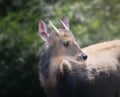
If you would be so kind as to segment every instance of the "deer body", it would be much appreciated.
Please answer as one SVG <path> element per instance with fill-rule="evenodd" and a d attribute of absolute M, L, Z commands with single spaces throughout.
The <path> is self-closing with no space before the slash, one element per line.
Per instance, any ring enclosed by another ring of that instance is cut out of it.
<path fill-rule="evenodd" d="M 81 50 L 74 37 L 69 30 L 65 28 L 69 28 L 68 22 L 68 18 L 67 20 L 65 16 L 62 20 L 65 25 L 62 25 L 62 29 L 58 30 L 56 30 L 60 32 L 52 31 L 48 36 L 47 33 L 46 26 L 44 22 L 43 21 L 39 23 L 39 30 L 41 38 L 46 41 L 46 42 L 42 49 L 40 62 L 39 65 L 40 71 L 39 71 L 41 83 L 48 97 L 120 97 L 120 40 L 112 41 L 93 45 L 82 49 Z"/>

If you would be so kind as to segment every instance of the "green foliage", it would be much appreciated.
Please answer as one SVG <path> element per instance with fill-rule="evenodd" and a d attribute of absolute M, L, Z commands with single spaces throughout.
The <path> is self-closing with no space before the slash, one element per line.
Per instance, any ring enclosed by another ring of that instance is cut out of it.
<path fill-rule="evenodd" d="M 107 1 L 101 0 L 91 0 L 93 1 L 87 0 L 52 0 L 30 0 L 32 1 L 24 0 L 0 0 L 0 97 L 27 97 L 31 96 L 38 97 L 45 97 L 40 85 L 38 73 L 38 65 L 39 59 L 40 49 L 43 44 L 43 41 L 39 38 L 37 30 L 37 25 L 39 20 L 42 19 L 46 21 L 48 21 L 48 19 L 52 20 L 55 25 L 59 28 L 60 24 L 60 18 L 65 15 L 69 17 L 70 23 L 70 27 L 75 36 L 82 47 L 99 42 L 104 41 L 115 39 L 119 39 L 120 37 L 120 26 L 119 28 L 120 20 L 120 12 L 119 14 L 120 6 L 120 1 L 118 0 L 105 0 Z"/>
<path fill-rule="evenodd" d="M 35 31 L 36 27 L 35 24 L 37 25 L 30 16 L 28 20 L 25 16 L 21 19 L 20 17 L 22 17 L 21 13 L 19 14 L 8 13 L 9 15 L 4 18 L 1 19 L 0 26 L 1 27 L 0 32 L 1 32 L 0 35 L 0 79 L 1 77 L 0 84 L 0 96 L 3 97 L 26 97 L 31 96 L 40 97 L 37 95 L 43 95 L 42 93 L 40 94 L 41 91 L 40 84 L 38 77 L 38 68 L 39 52 L 39 45 L 42 45 L 42 42 L 38 40 L 37 32 L 36 34 Z M 30 33 L 34 33 L 34 37 L 33 34 Z"/>

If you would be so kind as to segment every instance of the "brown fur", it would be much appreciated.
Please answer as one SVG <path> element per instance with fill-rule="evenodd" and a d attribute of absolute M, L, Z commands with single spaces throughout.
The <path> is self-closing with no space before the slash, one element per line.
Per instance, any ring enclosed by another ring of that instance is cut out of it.
<path fill-rule="evenodd" d="M 118 86 L 114 83 L 118 83 L 118 79 L 117 81 L 116 77 L 120 77 L 120 74 L 117 72 L 120 71 L 119 67 L 120 63 L 119 64 L 120 60 L 119 58 L 120 54 L 120 40 L 114 41 L 106 42 L 90 46 L 82 49 L 88 56 L 88 58 L 84 63 L 80 64 L 86 66 L 80 68 L 86 68 L 87 72 L 85 75 L 93 87 L 93 92 L 95 87 L 96 89 L 96 93 L 100 93 L 98 92 L 103 90 L 98 90 L 97 88 L 101 87 L 102 88 L 109 87 L 106 85 L 105 87 L 101 86 L 105 84 L 103 84 L 100 82 L 99 82 L 98 77 L 100 77 L 101 75 L 102 79 L 100 80 L 108 80 L 108 81 L 104 82 L 109 84 L 109 80 L 107 79 L 106 78 L 106 77 L 111 78 L 112 81 L 113 79 L 112 83 L 114 86 L 114 87 Z M 58 76 L 59 77 L 60 72 L 64 74 L 65 71 L 64 71 L 62 66 L 66 66 L 68 71 L 73 72 L 72 70 L 74 66 L 78 66 L 79 68 L 80 63 L 75 61 L 72 61 L 72 59 L 69 60 L 69 58 L 68 59 L 68 63 L 61 62 L 65 59 L 63 59 L 60 57 L 54 56 L 56 57 L 52 58 L 52 61 L 50 65 L 48 73 L 49 71 L 49 76 L 48 80 L 43 80 L 45 83 L 44 87 L 45 86 L 47 86 L 46 89 L 48 96 L 48 97 L 53 96 L 54 93 L 54 97 L 59 97 L 57 91 L 58 93 L 57 88 L 58 86 L 56 85 L 60 82 L 58 82 L 56 77 Z M 117 97 L 119 92 L 118 93 L 119 89 L 117 91 L 116 88 L 111 89 L 112 86 L 110 86 L 110 90 L 108 90 L 109 91 L 111 91 L 111 97 Z M 88 92 L 88 95 L 92 95 L 90 96 L 92 97 L 95 95 L 94 97 L 102 97 L 97 94 L 92 93 L 94 94 Z M 81 72 L 80 75 L 81 76 L 85 73 L 83 72 Z M 73 96 L 76 97 L 82 97 L 80 96 Z M 106 94 L 106 97 L 108 97 L 108 94 Z M 94 85 L 95 83 L 99 86 Z M 83 80 L 83 79 L 84 78 L 80 79 Z M 107 90 L 107 88 L 106 88 L 106 92 Z M 117 96 L 114 95 L 118 94 L 117 95 Z M 105 94 L 100 94 L 103 95 Z M 89 96 L 84 96 L 87 97 Z M 96 81 L 97 79 L 98 81 Z M 72 97 L 71 95 L 70 97 Z M 111 84 L 111 81 L 110 82 Z M 100 84 L 97 84 L 98 83 Z"/>
<path fill-rule="evenodd" d="M 86 62 L 86 64 L 88 68 L 89 71 L 96 70 L 96 74 L 97 72 L 98 74 L 102 71 L 107 73 L 109 74 L 111 72 L 117 72 L 118 68 L 119 69 L 118 67 L 120 63 L 117 58 L 119 55 L 120 57 L 120 40 L 114 40 L 116 41 L 111 41 L 98 44 L 90 46 L 87 47 L 82 49 L 86 54 L 87 52 L 88 57 L 89 56 Z"/>
<path fill-rule="evenodd" d="M 42 87 L 43 86 L 46 93 L 48 97 L 120 97 L 120 40 L 110 41 L 93 45 L 86 47 L 82 49 L 79 46 L 74 37 L 70 31 L 64 29 L 60 29 L 58 34 L 54 31 L 52 31 L 47 39 L 47 41 L 43 47 L 41 54 L 41 57 L 39 65 L 40 71 L 39 71 L 41 83 Z M 65 41 L 69 42 L 69 46 L 64 45 Z M 85 56 L 83 56 L 87 54 L 88 58 Z"/>
<path fill-rule="evenodd" d="M 88 53 L 93 53 L 107 50 L 114 48 L 117 48 L 115 47 L 119 48 L 120 46 L 120 40 L 113 40 L 115 41 L 110 41 L 96 44 L 83 48 L 82 50 L 86 51 Z"/>

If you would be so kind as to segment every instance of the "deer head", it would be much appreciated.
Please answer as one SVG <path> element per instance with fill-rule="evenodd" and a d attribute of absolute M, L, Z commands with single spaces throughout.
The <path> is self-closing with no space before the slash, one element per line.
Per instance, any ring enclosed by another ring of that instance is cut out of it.
<path fill-rule="evenodd" d="M 61 26 L 60 29 L 58 29 L 54 26 L 52 22 L 50 20 L 49 22 L 54 29 L 55 30 L 53 30 L 49 32 L 48 33 L 48 28 L 45 22 L 41 20 L 38 25 L 38 31 L 40 36 L 43 41 L 45 41 L 46 47 L 45 45 L 46 53 L 47 54 L 51 53 L 50 54 L 51 59 L 53 57 L 60 57 L 64 59 L 71 59 L 81 62 L 85 61 L 87 59 L 87 55 L 84 53 L 82 51 L 80 47 L 76 41 L 75 37 L 74 36 L 70 30 L 69 26 L 69 22 L 68 18 L 64 16 L 60 21 L 61 22 Z M 52 48 L 50 51 L 49 49 L 52 47 Z"/>

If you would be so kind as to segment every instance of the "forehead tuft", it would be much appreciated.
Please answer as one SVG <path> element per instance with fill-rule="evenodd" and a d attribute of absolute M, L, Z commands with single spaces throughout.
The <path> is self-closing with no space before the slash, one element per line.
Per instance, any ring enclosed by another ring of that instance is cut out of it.
<path fill-rule="evenodd" d="M 68 33 L 70 32 L 64 31 L 60 31 L 59 34 L 61 37 L 66 38 L 72 38 L 70 34 Z"/>
<path fill-rule="evenodd" d="M 75 39 L 71 33 L 71 32 L 64 29 L 59 29 L 59 30 L 58 34 L 55 30 L 52 30 L 50 35 L 50 39 L 54 40 L 59 39 L 60 36 L 60 39 L 66 39 L 75 40 Z"/>
<path fill-rule="evenodd" d="M 71 38 L 71 39 L 76 40 L 74 36 L 70 30 L 60 29 L 59 28 L 59 32 L 63 38 L 64 37 Z"/>

